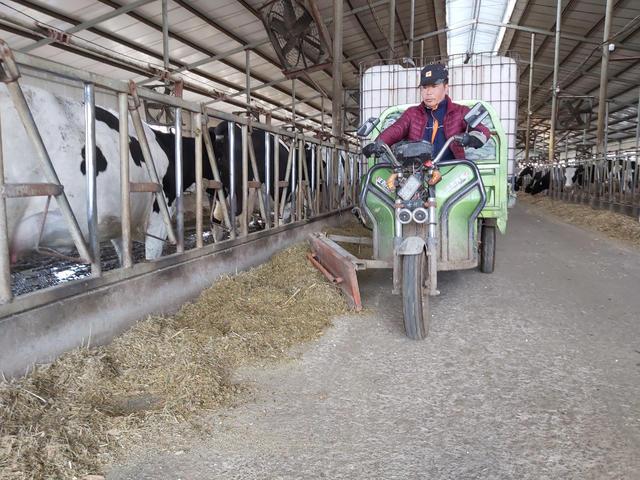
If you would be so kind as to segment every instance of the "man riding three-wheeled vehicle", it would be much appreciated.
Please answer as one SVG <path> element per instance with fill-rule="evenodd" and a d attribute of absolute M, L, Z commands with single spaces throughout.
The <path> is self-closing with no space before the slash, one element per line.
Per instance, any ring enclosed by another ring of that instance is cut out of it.
<path fill-rule="evenodd" d="M 422 69 L 420 80 L 421 104 L 414 106 L 401 106 L 388 109 L 377 119 L 370 119 L 358 130 L 358 135 L 372 141 L 363 148 L 363 154 L 369 158 L 369 168 L 363 181 L 356 211 L 365 225 L 372 229 L 373 260 L 358 259 L 338 245 L 331 236 L 315 235 L 311 240 L 315 261 L 334 279 L 338 279 L 357 309 L 361 307 L 355 271 L 370 268 L 393 268 L 393 293 L 402 293 L 404 324 L 407 337 L 420 340 L 427 335 L 429 326 L 429 296 L 438 294 L 437 271 L 477 268 L 486 273 L 494 272 L 496 228 L 504 233 L 507 216 L 507 160 L 505 135 L 494 109 L 488 103 L 468 101 L 454 104 L 448 96 L 448 72 L 443 64 L 431 64 Z M 338 241 L 350 241 L 343 236 Z"/>

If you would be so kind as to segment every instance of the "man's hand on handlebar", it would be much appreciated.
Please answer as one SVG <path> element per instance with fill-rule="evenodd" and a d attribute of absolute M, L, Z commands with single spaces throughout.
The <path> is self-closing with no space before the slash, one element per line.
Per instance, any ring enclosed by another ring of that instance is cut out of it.
<path fill-rule="evenodd" d="M 469 147 L 477 149 L 483 147 L 487 140 L 482 132 L 476 131 L 473 131 L 466 133 L 459 136 L 459 140 L 461 144 L 465 147 Z"/>
<path fill-rule="evenodd" d="M 364 156 L 369 157 L 373 155 L 377 157 L 382 155 L 386 151 L 382 143 L 383 142 L 375 141 L 377 142 L 370 143 L 364 147 L 363 146 L 362 152 Z"/>

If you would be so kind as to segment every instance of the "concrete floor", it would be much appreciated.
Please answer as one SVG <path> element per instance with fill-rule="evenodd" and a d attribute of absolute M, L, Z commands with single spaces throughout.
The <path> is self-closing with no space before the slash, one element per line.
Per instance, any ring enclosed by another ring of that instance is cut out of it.
<path fill-rule="evenodd" d="M 109 479 L 399 479 L 640 479 L 640 254 L 595 234 L 533 215 L 520 206 L 511 211 L 508 236 L 499 237 L 496 272 L 489 276 L 475 271 L 445 272 L 440 275 L 441 296 L 432 301 L 432 325 L 427 341 L 413 342 L 403 336 L 400 298 L 390 295 L 390 274 L 383 271 L 362 273 L 361 284 L 366 313 L 341 317 L 321 339 L 303 349 L 299 360 L 269 368 L 244 371 L 243 378 L 255 385 L 256 399 L 210 417 L 207 434 L 194 441 L 182 437 L 176 449 L 148 447 L 109 473 Z"/>

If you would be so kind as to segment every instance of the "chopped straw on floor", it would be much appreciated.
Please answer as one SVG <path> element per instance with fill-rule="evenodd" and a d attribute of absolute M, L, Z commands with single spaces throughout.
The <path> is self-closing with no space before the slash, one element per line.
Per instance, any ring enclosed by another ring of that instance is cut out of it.
<path fill-rule="evenodd" d="M 572 224 L 603 233 L 611 238 L 640 247 L 640 222 L 635 218 L 618 213 L 600 209 L 594 209 L 587 205 L 575 204 L 558 200 L 553 200 L 547 196 L 536 196 L 519 194 L 518 199 L 527 205 L 543 211 Z"/>
<path fill-rule="evenodd" d="M 245 388 L 230 381 L 234 369 L 245 364 L 285 358 L 291 346 L 317 338 L 331 322 L 331 317 L 346 311 L 346 304 L 339 291 L 311 266 L 306 258 L 307 245 L 301 244 L 275 255 L 270 262 L 236 276 L 223 278 L 204 291 L 196 301 L 186 304 L 172 317 L 150 317 L 115 339 L 110 345 L 93 348 L 80 348 L 67 353 L 50 365 L 39 366 L 24 379 L 0 382 L 0 479 L 72 479 L 102 472 L 114 455 L 164 424 L 188 419 L 234 401 Z"/>

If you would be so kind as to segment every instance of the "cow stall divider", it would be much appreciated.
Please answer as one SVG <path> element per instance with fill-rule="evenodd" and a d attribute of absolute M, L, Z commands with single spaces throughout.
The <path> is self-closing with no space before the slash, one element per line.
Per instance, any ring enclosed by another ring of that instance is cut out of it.
<path fill-rule="evenodd" d="M 96 165 L 96 116 L 95 89 L 114 95 L 118 117 L 118 134 L 121 230 L 120 266 L 126 270 L 137 269 L 133 256 L 132 195 L 149 195 L 155 198 L 166 232 L 159 236 L 146 231 L 146 237 L 176 245 L 178 255 L 186 250 L 183 197 L 183 171 L 191 165 L 195 170 L 196 209 L 195 222 L 195 249 L 207 248 L 204 241 L 203 197 L 206 190 L 213 190 L 210 219 L 217 204 L 221 207 L 223 224 L 231 240 L 249 235 L 249 221 L 256 203 L 264 230 L 307 221 L 347 209 L 356 196 L 359 176 L 355 172 L 357 144 L 331 142 L 269 124 L 263 124 L 250 118 L 219 111 L 174 95 L 165 95 L 146 88 L 138 88 L 134 82 L 124 82 L 59 64 L 52 61 L 11 50 L 1 42 L 0 73 L 20 113 L 25 129 L 35 144 L 47 183 L 23 185 L 4 184 L 4 174 L 0 176 L 0 305 L 15 302 L 11 292 L 11 232 L 6 213 L 6 197 L 35 195 L 55 196 L 60 210 L 66 218 L 70 236 L 81 258 L 73 261 L 92 265 L 92 277 L 101 277 L 99 217 L 100 212 Z M 86 126 L 87 241 L 69 204 L 20 86 L 18 66 L 25 73 L 47 82 L 72 84 L 83 88 Z M 145 101 L 173 108 L 175 141 L 175 185 L 176 193 L 173 214 L 163 192 L 163 180 L 159 175 L 148 135 L 149 127 L 145 124 L 140 110 Z M 229 185 L 221 174 L 219 152 L 209 133 L 209 127 L 221 121 L 228 122 L 225 166 L 229 167 Z M 139 144 L 148 181 L 132 182 L 130 178 L 130 120 Z M 190 121 L 195 149 L 194 158 L 183 158 L 183 119 Z M 264 158 L 259 157 L 252 139 L 254 131 L 264 131 Z M 212 178 L 203 178 L 205 151 Z M 282 168 L 281 144 L 288 150 L 286 167 Z M 236 158 L 234 146 L 236 141 L 242 142 L 241 158 Z M 241 218 L 236 218 L 238 200 L 242 196 Z M 0 148 L 0 175 L 3 163 L 12 159 L 3 158 Z M 235 188 L 241 174 L 241 189 Z M 0 318 L 6 314 L 0 306 Z"/>

